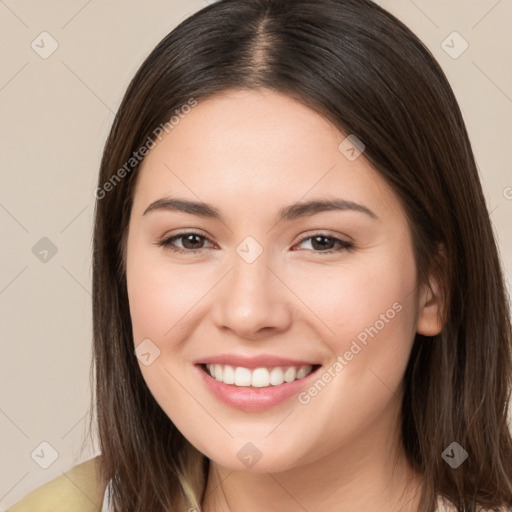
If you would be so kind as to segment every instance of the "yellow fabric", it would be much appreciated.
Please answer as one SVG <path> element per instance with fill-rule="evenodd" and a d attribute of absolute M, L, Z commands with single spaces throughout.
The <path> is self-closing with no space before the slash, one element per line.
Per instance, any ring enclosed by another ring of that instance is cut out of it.
<path fill-rule="evenodd" d="M 37 488 L 28 494 L 20 501 L 5 512 L 100 512 L 103 499 L 104 489 L 98 478 L 98 456 L 75 466 L 58 477 Z"/>

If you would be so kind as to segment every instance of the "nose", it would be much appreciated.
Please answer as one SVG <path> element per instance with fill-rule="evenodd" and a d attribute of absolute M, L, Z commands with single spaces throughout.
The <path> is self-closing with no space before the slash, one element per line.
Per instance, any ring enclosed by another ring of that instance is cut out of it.
<path fill-rule="evenodd" d="M 292 304 L 290 304 L 290 294 L 282 280 L 276 277 L 277 272 L 269 267 L 269 262 L 264 251 L 256 260 L 250 264 L 236 254 L 233 263 L 233 267 L 217 288 L 213 311 L 214 322 L 220 329 L 232 331 L 237 337 L 255 340 L 275 335 L 286 330 L 290 326 L 292 319 Z"/>

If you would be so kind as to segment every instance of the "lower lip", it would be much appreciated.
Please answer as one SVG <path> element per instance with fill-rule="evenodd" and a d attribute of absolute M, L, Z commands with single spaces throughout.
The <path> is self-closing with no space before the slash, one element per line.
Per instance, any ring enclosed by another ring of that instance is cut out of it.
<path fill-rule="evenodd" d="M 201 365 L 195 365 L 207 388 L 222 402 L 232 407 L 246 411 L 261 411 L 275 406 L 283 402 L 291 397 L 300 393 L 303 388 L 310 384 L 309 382 L 317 373 L 318 368 L 306 377 L 294 381 L 290 383 L 284 383 L 280 385 L 259 388 L 251 387 L 241 387 L 233 385 L 228 385 L 213 378 L 203 369 Z"/>

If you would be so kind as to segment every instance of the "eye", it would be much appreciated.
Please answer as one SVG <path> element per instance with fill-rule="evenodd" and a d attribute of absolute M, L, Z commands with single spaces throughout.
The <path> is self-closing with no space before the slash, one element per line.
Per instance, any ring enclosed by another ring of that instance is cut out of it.
<path fill-rule="evenodd" d="M 326 253 L 330 253 L 339 252 L 352 249 L 355 246 L 351 243 L 332 236 L 330 236 L 324 233 L 318 233 L 304 238 L 297 244 L 300 245 L 309 240 L 309 244 L 313 252 Z"/>
<path fill-rule="evenodd" d="M 213 247 L 215 245 L 210 242 L 206 236 L 195 232 L 183 232 L 167 238 L 157 243 L 156 245 L 167 248 L 174 252 L 181 253 L 193 254 Z M 302 238 L 296 246 L 309 241 L 310 249 L 314 252 L 325 254 L 339 252 L 352 249 L 355 246 L 351 243 L 329 235 L 324 233 L 318 233 Z M 204 247 L 205 242 L 211 243 L 210 247 Z"/>
<path fill-rule="evenodd" d="M 185 253 L 195 253 L 205 249 L 208 247 L 202 247 L 205 241 L 208 241 L 207 237 L 198 233 L 192 232 L 183 232 L 158 242 L 156 245 L 167 248 L 174 252 Z M 180 239 L 182 247 L 176 246 L 175 242 L 179 241 Z"/>

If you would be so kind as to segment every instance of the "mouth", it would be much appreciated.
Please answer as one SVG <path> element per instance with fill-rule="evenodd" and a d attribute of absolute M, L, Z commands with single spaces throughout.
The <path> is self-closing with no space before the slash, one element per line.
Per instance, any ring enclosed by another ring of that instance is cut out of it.
<path fill-rule="evenodd" d="M 293 382 L 307 377 L 318 370 L 320 364 L 312 364 L 290 365 L 250 368 L 225 364 L 203 364 L 199 365 L 203 371 L 209 376 L 219 382 L 233 387 L 265 388 L 289 384 Z"/>
<path fill-rule="evenodd" d="M 194 365 L 198 375 L 204 386 L 206 391 L 225 405 L 246 412 L 255 412 L 267 410 L 288 402 L 291 398 L 295 397 L 308 386 L 312 385 L 322 365 L 310 360 L 291 359 L 275 355 L 265 354 L 250 356 L 225 353 L 211 356 L 195 361 Z"/>

